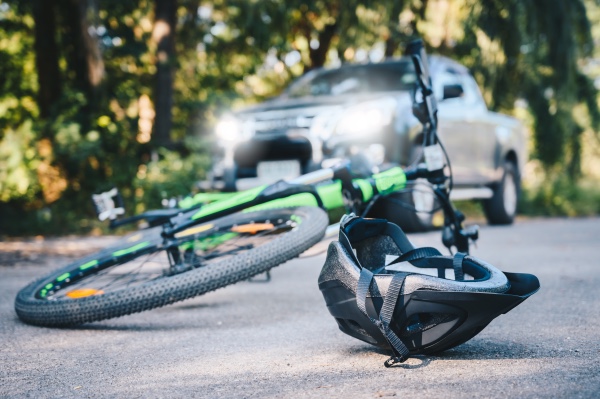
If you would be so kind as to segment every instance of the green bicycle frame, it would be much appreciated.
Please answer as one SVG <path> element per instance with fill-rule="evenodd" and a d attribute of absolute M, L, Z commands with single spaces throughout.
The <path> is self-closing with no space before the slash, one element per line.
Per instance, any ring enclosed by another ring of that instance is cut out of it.
<path fill-rule="evenodd" d="M 167 234 L 172 234 L 185 229 L 194 224 L 202 223 L 240 210 L 245 212 L 286 207 L 309 206 L 320 206 L 328 211 L 343 207 L 345 203 L 344 194 L 344 181 L 334 178 L 337 170 L 331 169 L 326 169 L 301 176 L 289 182 L 280 181 L 270 185 L 265 185 L 236 193 L 201 193 L 180 202 L 180 207 L 184 209 L 192 209 L 202 203 L 212 201 L 202 206 L 192 214 L 186 213 L 189 219 L 181 223 L 177 223 L 168 230 Z M 383 172 L 375 174 L 367 178 L 351 180 L 352 187 L 360 194 L 360 202 L 365 203 L 372 199 L 375 194 L 386 195 L 405 188 L 407 179 L 404 170 L 400 167 L 394 167 Z"/>

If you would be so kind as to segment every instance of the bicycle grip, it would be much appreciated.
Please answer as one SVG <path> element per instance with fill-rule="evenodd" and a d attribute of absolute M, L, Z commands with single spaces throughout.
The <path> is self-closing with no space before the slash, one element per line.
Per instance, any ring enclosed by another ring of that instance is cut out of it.
<path fill-rule="evenodd" d="M 381 194 L 386 195 L 399 190 L 405 188 L 407 179 L 403 168 L 399 167 L 394 167 L 382 172 L 381 172 L 372 176 L 376 188 L 378 193 Z"/>

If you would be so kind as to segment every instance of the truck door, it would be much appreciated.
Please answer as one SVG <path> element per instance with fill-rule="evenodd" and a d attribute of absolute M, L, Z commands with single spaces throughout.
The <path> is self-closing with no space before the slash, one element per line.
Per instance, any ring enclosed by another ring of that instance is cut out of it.
<path fill-rule="evenodd" d="M 459 186 L 473 184 L 477 179 L 477 175 L 473 169 L 473 157 L 476 150 L 473 138 L 475 134 L 475 123 L 473 111 L 467 106 L 464 95 L 453 98 L 444 98 L 444 87 L 463 87 L 462 73 L 450 65 L 444 67 L 435 75 L 433 80 L 434 92 L 438 101 L 438 125 L 440 138 L 448 153 L 451 163 L 455 184 Z"/>
<path fill-rule="evenodd" d="M 462 77 L 464 92 L 464 103 L 466 111 L 465 117 L 471 121 L 471 139 L 473 146 L 473 150 L 471 163 L 475 177 L 475 183 L 484 184 L 488 183 L 494 179 L 495 168 L 497 164 L 498 150 L 498 145 L 496 135 L 497 126 L 492 113 L 488 111 L 478 86 L 473 77 L 465 73 Z"/>

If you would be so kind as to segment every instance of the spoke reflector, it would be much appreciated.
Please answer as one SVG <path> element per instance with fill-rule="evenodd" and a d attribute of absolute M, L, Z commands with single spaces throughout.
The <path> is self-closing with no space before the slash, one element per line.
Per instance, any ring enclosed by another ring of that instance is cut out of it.
<path fill-rule="evenodd" d="M 241 225 L 231 227 L 231 231 L 239 233 L 246 233 L 255 234 L 258 232 L 273 229 L 274 225 L 270 223 L 250 223 L 252 224 Z"/>
<path fill-rule="evenodd" d="M 206 231 L 210 229 L 215 225 L 212 224 L 206 224 L 187 229 L 181 232 L 175 234 L 175 237 L 178 238 L 184 237 L 189 235 L 198 234 L 198 233 Z"/>
<path fill-rule="evenodd" d="M 73 299 L 87 297 L 95 295 L 100 295 L 104 293 L 104 291 L 90 288 L 83 288 L 81 289 L 77 289 L 70 291 L 66 293 L 66 296 Z"/>

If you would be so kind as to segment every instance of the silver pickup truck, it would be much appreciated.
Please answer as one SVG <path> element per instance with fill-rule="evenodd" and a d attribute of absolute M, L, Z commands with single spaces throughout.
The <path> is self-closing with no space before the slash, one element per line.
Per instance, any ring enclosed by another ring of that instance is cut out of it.
<path fill-rule="evenodd" d="M 288 178 L 317 169 L 338 158 L 351 158 L 355 166 L 372 172 L 392 162 L 407 166 L 419 157 L 421 149 L 421 126 L 412 113 L 412 94 L 415 78 L 411 59 L 402 58 L 378 63 L 346 65 L 337 68 L 313 70 L 293 82 L 282 94 L 267 101 L 223 116 L 216 127 L 218 149 L 213 171 L 213 185 L 227 190 L 240 189 L 281 178 Z M 481 199 L 488 222 L 492 224 L 510 224 L 514 219 L 520 187 L 520 178 L 527 155 L 524 129 L 517 119 L 488 110 L 476 82 L 465 67 L 446 57 L 431 56 L 429 62 L 434 92 L 438 102 L 439 136 L 449 156 L 453 173 L 452 199 Z M 414 190 L 389 197 L 381 201 L 372 209 L 372 215 L 386 217 L 413 231 L 426 230 L 431 226 L 435 200 L 426 184 L 418 183 Z"/>

